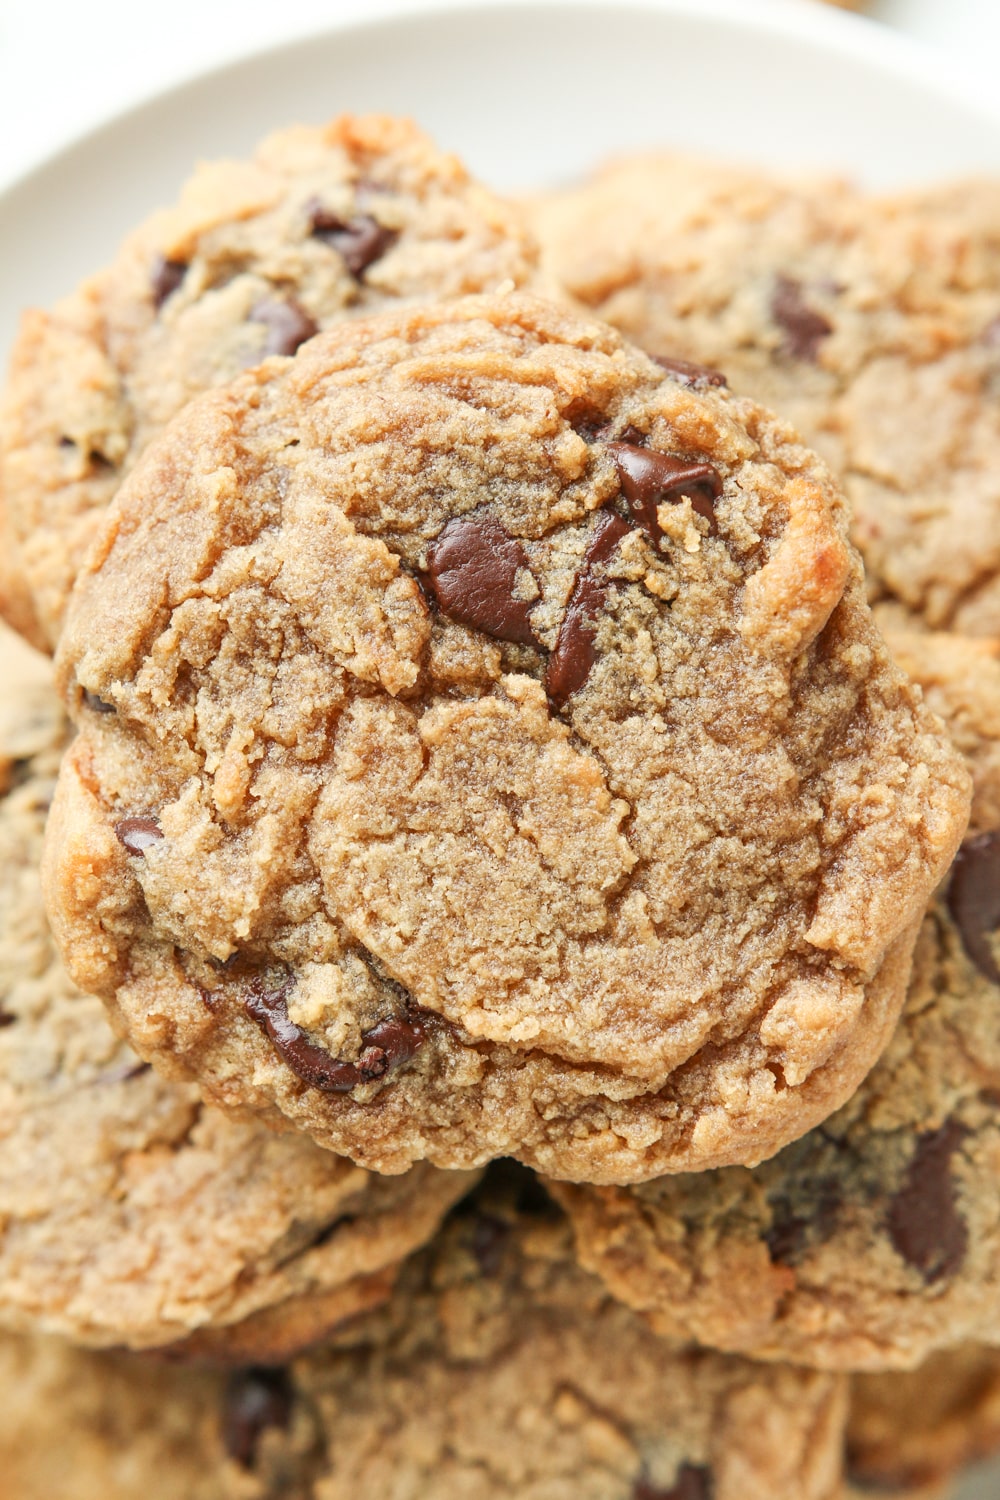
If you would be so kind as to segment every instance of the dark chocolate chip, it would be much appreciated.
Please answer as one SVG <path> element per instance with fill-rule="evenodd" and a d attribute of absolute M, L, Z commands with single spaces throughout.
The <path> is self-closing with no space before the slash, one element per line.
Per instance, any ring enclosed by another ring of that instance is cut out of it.
<path fill-rule="evenodd" d="M 1000 926 L 1000 831 L 991 831 L 965 840 L 953 864 L 947 898 L 947 904 L 961 936 L 967 954 L 983 976 L 995 984 L 1000 985 L 1000 972 L 988 936 Z"/>
<path fill-rule="evenodd" d="M 429 550 L 428 569 L 430 587 L 443 614 L 501 640 L 527 645 L 538 645 L 529 616 L 536 601 L 518 599 L 514 592 L 519 571 L 528 569 L 527 557 L 520 542 L 508 534 L 488 511 L 450 520 Z"/>
<path fill-rule="evenodd" d="M 97 695 L 85 689 L 82 692 L 82 701 L 87 708 L 96 713 L 104 715 L 116 713 L 114 705 L 108 703 Z"/>
<path fill-rule="evenodd" d="M 473 1228 L 472 1245 L 473 1252 L 483 1274 L 487 1278 L 494 1278 L 499 1274 L 510 1235 L 510 1226 L 502 1220 L 492 1215 L 482 1213 L 476 1216 Z"/>
<path fill-rule="evenodd" d="M 150 274 L 150 282 L 154 305 L 159 309 L 174 292 L 179 288 L 189 268 L 185 262 L 169 259 L 160 254 L 154 260 Z"/>
<path fill-rule="evenodd" d="M 244 1001 L 247 1012 L 264 1030 L 282 1058 L 305 1083 L 324 1092 L 342 1093 L 381 1077 L 413 1056 L 426 1040 L 426 1029 L 417 1017 L 389 1017 L 362 1034 L 362 1050 L 356 1063 L 335 1059 L 322 1047 L 310 1041 L 304 1031 L 288 1018 L 287 997 L 292 981 L 273 991 L 267 991 L 258 976 L 250 982 Z"/>
<path fill-rule="evenodd" d="M 398 232 L 381 225 L 369 214 L 360 214 L 344 220 L 326 210 L 316 200 L 311 200 L 309 206 L 312 234 L 335 250 L 342 256 L 350 274 L 359 280 L 367 268 L 383 256 L 398 238 Z"/>
<path fill-rule="evenodd" d="M 633 1489 L 633 1500 L 712 1500 L 714 1489 L 711 1471 L 705 1467 L 685 1463 L 679 1469 L 674 1484 L 668 1488 L 659 1487 L 643 1479 L 637 1481 Z"/>
<path fill-rule="evenodd" d="M 268 1428 L 287 1430 L 291 1421 L 294 1402 L 294 1391 L 290 1378 L 284 1370 L 264 1367 L 250 1367 L 232 1373 L 227 1382 L 223 1400 L 222 1437 L 226 1452 L 238 1464 L 246 1470 L 253 1468 L 260 1439 Z"/>
<path fill-rule="evenodd" d="M 696 512 L 709 521 L 713 535 L 717 530 L 713 503 L 721 495 L 723 486 L 720 474 L 711 464 L 686 460 L 637 446 L 626 440 L 607 443 L 617 469 L 630 520 L 644 530 L 657 546 L 663 535 L 657 516 L 657 508 L 663 503 L 677 503 L 686 496 Z"/>
<path fill-rule="evenodd" d="M 0 1030 L 16 1023 L 17 1017 L 9 1012 L 0 1007 Z"/>
<path fill-rule="evenodd" d="M 163 835 L 155 819 L 145 816 L 137 816 L 124 819 L 115 824 L 114 833 L 130 855 L 143 856 L 146 849 L 162 839 Z"/>
<path fill-rule="evenodd" d="M 314 337 L 319 327 L 294 298 L 285 299 L 263 299 L 255 304 L 249 315 L 251 321 L 264 324 L 268 330 L 263 353 L 265 357 L 276 355 L 292 356 L 304 342 Z"/>
<path fill-rule="evenodd" d="M 630 528 L 615 511 L 602 511 L 597 518 L 593 534 L 574 584 L 555 648 L 550 657 L 546 677 L 546 690 L 551 700 L 559 707 L 586 682 L 596 659 L 595 638 L 598 618 L 604 607 L 609 581 L 594 576 L 593 568 L 608 561 Z"/>
<path fill-rule="evenodd" d="M 680 383 L 688 387 L 699 389 L 710 387 L 727 387 L 728 383 L 726 376 L 722 373 L 709 367 L 685 360 L 668 356 L 652 355 L 653 360 Z"/>
<path fill-rule="evenodd" d="M 771 301 L 771 312 L 774 319 L 786 332 L 785 351 L 799 359 L 815 361 L 820 342 L 833 331 L 833 326 L 822 314 L 809 307 L 804 298 L 802 284 L 797 280 L 780 274 L 776 279 Z"/>
<path fill-rule="evenodd" d="M 919 1136 L 903 1185 L 896 1193 L 889 1208 L 888 1229 L 890 1238 L 899 1255 L 930 1284 L 952 1275 L 961 1266 L 967 1249 L 968 1235 L 965 1223 L 958 1211 L 955 1185 L 950 1170 L 952 1157 L 964 1138 L 965 1128 L 950 1119 L 937 1130 Z"/>
<path fill-rule="evenodd" d="M 842 1183 L 835 1177 L 823 1177 L 808 1183 L 808 1195 L 809 1210 L 807 1214 L 797 1212 L 788 1200 L 778 1196 L 770 1200 L 771 1224 L 765 1238 L 772 1264 L 795 1265 L 809 1245 L 826 1242 L 834 1232 L 838 1215 L 843 1204 Z"/>

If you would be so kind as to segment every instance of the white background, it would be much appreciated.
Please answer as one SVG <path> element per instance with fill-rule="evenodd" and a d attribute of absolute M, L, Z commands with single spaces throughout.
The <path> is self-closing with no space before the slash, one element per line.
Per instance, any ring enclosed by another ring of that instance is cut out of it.
<path fill-rule="evenodd" d="M 372 0 L 160 0 L 157 5 L 135 0 L 0 0 L 0 187 L 86 129 L 168 85 L 273 43 L 311 33 L 343 18 L 363 20 L 372 10 Z M 1000 0 L 870 0 L 868 11 L 881 24 L 891 25 L 933 46 L 942 62 L 963 74 L 968 91 L 995 99 L 1000 89 Z M 428 0 L 393 0 L 395 10 L 421 8 Z"/>

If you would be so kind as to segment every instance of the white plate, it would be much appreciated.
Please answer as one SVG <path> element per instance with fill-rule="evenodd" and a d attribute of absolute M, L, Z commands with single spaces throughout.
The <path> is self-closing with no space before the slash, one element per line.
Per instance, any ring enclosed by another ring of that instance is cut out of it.
<path fill-rule="evenodd" d="M 1000 172 L 1000 115 L 969 102 L 959 81 L 949 80 L 931 55 L 871 23 L 792 0 L 649 0 L 623 4 L 575 3 L 571 0 L 474 6 L 453 3 L 417 16 L 409 0 L 368 0 L 367 10 L 410 12 L 299 41 L 204 76 L 132 110 L 69 148 L 0 195 L 0 356 L 7 350 L 21 307 L 51 301 L 108 258 L 122 233 L 148 210 L 171 198 L 196 157 L 246 152 L 266 131 L 297 119 L 318 122 L 343 109 L 410 113 L 498 189 L 529 188 L 571 179 L 605 155 L 631 146 L 670 145 L 779 166 L 838 167 L 874 186 L 893 186 L 979 171 Z M 965 1496 L 1000 1494 L 1000 1478 Z"/>
<path fill-rule="evenodd" d="M 544 4 L 459 5 L 343 29 L 291 44 L 208 74 L 131 111 L 67 149 L 0 196 L 0 359 L 5 357 L 21 307 L 52 300 L 109 257 L 122 233 L 149 209 L 172 198 L 196 157 L 246 152 L 266 130 L 297 120 L 320 121 L 341 109 L 381 109 L 412 114 L 497 188 L 529 187 L 568 179 L 616 148 L 666 143 L 780 165 L 837 166 L 881 186 L 977 170 L 1000 170 L 1000 117 L 967 102 L 959 84 L 942 78 L 940 64 L 914 44 L 871 23 L 803 0 L 665 0 L 655 3 L 583 4 L 551 0 Z M 367 0 L 367 11 L 392 9 L 394 0 Z"/>

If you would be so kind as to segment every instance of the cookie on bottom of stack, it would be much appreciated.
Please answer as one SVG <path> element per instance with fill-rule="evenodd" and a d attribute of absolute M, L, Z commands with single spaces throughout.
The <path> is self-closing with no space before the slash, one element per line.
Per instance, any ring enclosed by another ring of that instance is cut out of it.
<path fill-rule="evenodd" d="M 863 1494 L 936 1493 L 968 1465 L 993 1457 L 1000 1449 L 1000 1350 L 968 1344 L 939 1352 L 913 1371 L 858 1376 L 853 1380 L 847 1438 L 848 1475 Z"/>
<path fill-rule="evenodd" d="M 473 1184 L 474 1176 L 420 1166 L 401 1178 L 377 1178 L 295 1136 L 276 1136 L 257 1123 L 237 1123 L 203 1104 L 194 1087 L 162 1080 L 111 1032 L 101 1003 L 73 987 L 54 949 L 43 911 L 38 867 L 46 812 L 68 728 L 50 683 L 51 667 L 5 630 L 0 641 L 4 669 L 0 697 L 0 1327 L 48 1330 L 91 1345 L 154 1346 L 180 1342 L 183 1350 L 237 1359 L 283 1358 L 387 1295 L 401 1259 L 430 1238 L 447 1209 Z"/>
<path fill-rule="evenodd" d="M 1000 883 L 1000 658 L 997 643 L 929 633 L 892 636 L 892 645 L 950 727 L 971 769 L 976 787 L 969 835 L 953 868 L 947 894 L 932 904 L 918 938 L 906 1008 L 887 1052 L 840 1112 L 759 1167 L 666 1178 L 626 1189 L 551 1185 L 575 1222 L 580 1257 L 626 1303 L 646 1313 L 661 1332 L 762 1358 L 789 1359 L 823 1368 L 874 1370 L 911 1367 L 933 1351 L 970 1339 L 1000 1341 L 1000 1287 L 995 1273 L 1000 1247 L 1000 977 L 995 927 L 1000 919 L 995 893 Z"/>
<path fill-rule="evenodd" d="M 83 1500 L 185 1494 L 185 1500 L 334 1500 L 391 1494 L 415 1500 L 751 1500 L 838 1500 L 847 1386 L 839 1377 L 764 1366 L 709 1353 L 672 1348 L 573 1264 L 566 1223 L 538 1198 L 536 1183 L 520 1174 L 455 1212 L 437 1243 L 407 1266 L 387 1307 L 355 1322 L 327 1347 L 279 1371 L 246 1370 L 228 1377 L 160 1369 L 113 1357 L 0 1340 L 0 1463 L 10 1500 Z M 182 1481 L 164 1490 L 163 1473 Z"/>

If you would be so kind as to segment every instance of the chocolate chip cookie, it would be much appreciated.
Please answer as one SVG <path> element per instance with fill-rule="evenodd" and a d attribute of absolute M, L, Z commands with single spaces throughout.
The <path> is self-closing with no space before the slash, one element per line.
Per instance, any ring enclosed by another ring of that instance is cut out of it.
<path fill-rule="evenodd" d="M 966 1340 L 1000 1341 L 1000 1294 L 995 1277 L 1000 1243 L 1000 951 L 994 931 L 1000 924 L 1000 766 L 996 753 L 1000 692 L 999 643 L 930 634 L 891 638 L 895 648 L 952 726 L 977 780 L 972 823 L 943 895 L 931 908 L 919 936 L 906 1010 L 886 1054 L 842 1111 L 760 1168 L 672 1178 L 624 1191 L 556 1188 L 575 1220 L 583 1263 L 600 1272 L 617 1295 L 649 1314 L 657 1328 L 719 1347 L 832 1368 L 873 1369 L 912 1366 L 932 1351 Z"/>
<path fill-rule="evenodd" d="M 675 156 L 624 159 L 579 188 L 538 204 L 535 220 L 548 266 L 574 297 L 657 356 L 681 356 L 725 372 L 734 390 L 750 394 L 792 421 L 843 480 L 855 512 L 854 531 L 874 592 L 895 597 L 930 626 L 989 636 L 1000 635 L 1000 182 L 965 183 L 892 200 L 869 198 L 833 181 L 787 182 L 749 170 Z"/>
<path fill-rule="evenodd" d="M 58 670 L 80 732 L 65 761 L 48 841 L 48 896 L 57 935 L 77 982 L 106 998 L 140 1055 L 199 1082 L 215 1102 L 278 1116 L 365 1165 L 394 1173 L 419 1158 L 458 1167 L 508 1153 L 569 1179 L 622 1181 L 766 1156 L 843 1103 L 884 1045 L 903 999 L 912 933 L 966 823 L 968 775 L 940 726 L 892 663 L 864 602 L 860 563 L 845 539 L 843 501 L 824 466 L 759 406 L 666 372 L 608 328 L 515 293 L 432 305 L 328 330 L 283 365 L 266 365 L 188 407 L 127 480 L 83 572 L 66 625 Z"/>
<path fill-rule="evenodd" d="M 342 117 L 325 128 L 293 128 L 267 138 L 249 162 L 225 161 L 201 166 L 173 207 L 155 215 L 131 235 L 113 264 L 52 310 L 25 314 L 0 415 L 0 611 L 43 650 L 54 646 L 75 574 L 105 507 L 146 443 L 189 398 L 269 356 L 289 355 L 322 326 L 399 300 L 491 289 L 530 277 L 534 257 L 517 216 L 469 178 L 463 167 L 404 120 Z"/>
<path fill-rule="evenodd" d="M 237 1370 L 227 1378 L 33 1344 L 0 1339 L 0 1461 L 9 1500 L 116 1500 L 142 1494 L 245 1500 L 329 1500 L 390 1494 L 412 1500 L 570 1500 L 833 1500 L 838 1497 L 847 1391 L 839 1377 L 772 1367 L 698 1351 L 673 1350 L 572 1263 L 566 1229 L 527 1182 L 520 1210 L 511 1191 L 462 1207 L 434 1248 L 411 1263 L 386 1311 L 357 1321 L 333 1344 L 286 1367 Z"/>
<path fill-rule="evenodd" d="M 43 912 L 38 871 L 44 821 L 67 728 L 45 662 L 21 671 L 28 650 L 4 630 L 0 645 L 4 667 L 0 706 L 0 1327 L 58 1331 L 86 1344 L 148 1346 L 184 1340 L 187 1349 L 250 1358 L 281 1356 L 316 1338 L 336 1322 L 385 1298 L 400 1259 L 431 1236 L 446 1210 L 470 1185 L 469 1175 L 419 1167 L 403 1178 L 378 1179 L 300 1137 L 274 1135 L 258 1123 L 238 1123 L 202 1104 L 194 1086 L 162 1080 L 110 1031 L 102 1004 L 73 987 L 54 950 Z"/>
<path fill-rule="evenodd" d="M 849 1474 L 864 1493 L 891 1494 L 940 1485 L 968 1465 L 994 1456 L 1000 1448 L 1000 1351 L 972 1344 L 936 1353 L 915 1371 L 863 1375 L 853 1381 L 847 1445 Z"/>

